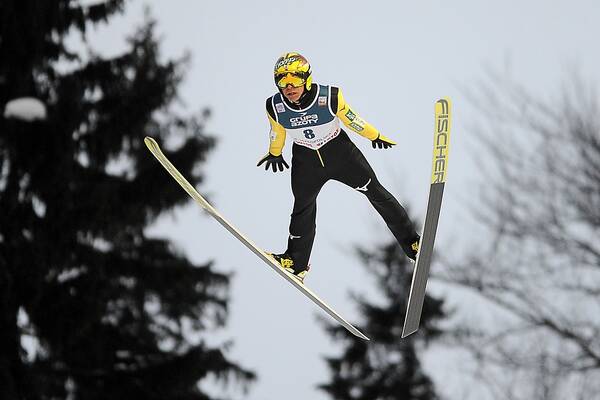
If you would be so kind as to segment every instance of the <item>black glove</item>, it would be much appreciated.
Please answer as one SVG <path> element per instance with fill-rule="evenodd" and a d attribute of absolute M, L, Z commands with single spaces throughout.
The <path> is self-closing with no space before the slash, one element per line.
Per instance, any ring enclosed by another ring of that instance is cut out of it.
<path fill-rule="evenodd" d="M 372 144 L 373 148 L 380 148 L 386 149 L 391 147 L 396 144 L 395 142 L 388 138 L 383 135 L 379 134 L 377 138 L 372 141 Z"/>
<path fill-rule="evenodd" d="M 284 171 L 284 167 L 289 169 L 289 166 L 284 159 L 282 155 L 275 156 L 269 153 L 258 162 L 257 166 L 259 166 L 266 162 L 265 170 L 268 170 L 270 165 L 273 172 L 277 172 L 277 167 L 280 172 Z"/>

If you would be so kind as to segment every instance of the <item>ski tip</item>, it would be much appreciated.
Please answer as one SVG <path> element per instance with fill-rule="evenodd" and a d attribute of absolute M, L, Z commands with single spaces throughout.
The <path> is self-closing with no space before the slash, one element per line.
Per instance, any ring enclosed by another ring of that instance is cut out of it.
<path fill-rule="evenodd" d="M 149 136 L 144 137 L 144 142 L 147 148 L 156 156 L 157 153 L 163 153 L 160 149 L 160 147 L 156 141 L 156 140 Z"/>
<path fill-rule="evenodd" d="M 439 105 L 445 106 L 443 105 L 451 106 L 451 100 L 448 96 L 444 96 L 440 98 L 436 101 L 436 104 L 441 104 Z"/>

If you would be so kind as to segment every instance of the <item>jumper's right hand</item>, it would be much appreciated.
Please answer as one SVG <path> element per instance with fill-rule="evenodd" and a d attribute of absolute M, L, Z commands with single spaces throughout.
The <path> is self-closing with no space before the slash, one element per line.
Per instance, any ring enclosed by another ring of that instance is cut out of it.
<path fill-rule="evenodd" d="M 269 153 L 258 162 L 257 167 L 261 165 L 266 162 L 265 166 L 265 170 L 268 170 L 271 165 L 273 172 L 277 172 L 278 168 L 280 172 L 284 171 L 284 167 L 289 169 L 289 166 L 284 159 L 282 155 L 275 156 Z"/>
<path fill-rule="evenodd" d="M 377 138 L 375 138 L 372 142 L 372 147 L 374 148 L 385 149 L 390 148 L 395 145 L 396 145 L 396 142 L 395 142 L 383 135 L 379 134 Z"/>

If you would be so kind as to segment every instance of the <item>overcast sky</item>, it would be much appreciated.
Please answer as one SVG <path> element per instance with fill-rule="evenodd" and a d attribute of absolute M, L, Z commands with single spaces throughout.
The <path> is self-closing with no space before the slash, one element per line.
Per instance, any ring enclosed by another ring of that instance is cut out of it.
<path fill-rule="evenodd" d="M 284 251 L 292 203 L 289 171 L 277 175 L 254 166 L 268 148 L 268 125 L 263 101 L 275 92 L 271 67 L 282 52 L 299 51 L 312 63 L 314 81 L 342 87 L 346 99 L 361 116 L 399 144 L 391 150 L 373 150 L 365 138 L 349 133 L 373 166 L 380 180 L 417 219 L 423 221 L 431 164 L 434 101 L 448 95 L 454 103 L 452 138 L 448 177 L 436 248 L 447 255 L 467 251 L 472 242 L 465 203 L 474 191 L 468 184 L 477 174 L 469 154 L 475 133 L 466 127 L 476 119 L 460 88 L 478 83 L 487 67 L 505 71 L 543 97 L 554 94 L 573 66 L 597 85 L 600 60 L 598 49 L 600 5 L 597 1 L 395 1 L 258 1 L 238 2 L 226 1 L 131 1 L 124 16 L 112 19 L 109 26 L 95 30 L 93 47 L 110 56 L 123 49 L 123 37 L 143 20 L 143 5 L 149 5 L 158 25 L 164 57 L 180 57 L 186 50 L 192 54 L 192 63 L 180 92 L 190 113 L 209 106 L 214 113 L 206 129 L 220 140 L 205 167 L 206 182 L 199 190 L 211 196 L 215 206 L 242 231 L 267 250 Z M 214 340 L 233 339 L 232 358 L 259 373 L 259 381 L 250 392 L 248 399 L 324 400 L 328 398 L 314 386 L 330 379 L 323 357 L 339 353 L 314 316 L 327 316 L 272 271 L 193 203 L 162 219 L 152 228 L 152 234 L 169 236 L 196 263 L 215 259 L 219 270 L 235 272 L 231 289 L 231 312 L 226 331 L 215 335 Z M 349 250 L 354 244 L 375 245 L 393 238 L 364 196 L 336 182 L 326 184 L 318 199 L 317 237 L 306 284 L 346 318 L 359 323 L 357 310 L 348 297 L 349 291 L 360 292 L 377 301 L 374 283 Z M 426 355 L 426 366 L 435 379 L 440 392 L 454 398 L 476 398 L 475 393 L 461 377 L 468 368 L 459 356 L 436 345 Z M 447 296 L 465 314 L 468 304 L 463 297 L 434 282 L 429 284 L 430 293 Z M 290 162 L 290 142 L 283 153 Z"/>

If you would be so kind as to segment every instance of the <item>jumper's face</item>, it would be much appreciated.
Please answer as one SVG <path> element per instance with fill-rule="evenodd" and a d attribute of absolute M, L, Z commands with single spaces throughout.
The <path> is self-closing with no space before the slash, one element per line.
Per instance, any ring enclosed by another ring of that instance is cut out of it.
<path fill-rule="evenodd" d="M 293 103 L 296 103 L 300 98 L 304 92 L 304 86 L 298 87 L 294 87 L 291 85 L 287 85 L 286 87 L 282 89 L 283 94 L 287 99 L 289 101 Z"/>

